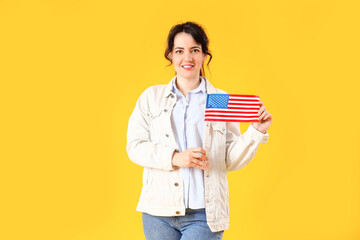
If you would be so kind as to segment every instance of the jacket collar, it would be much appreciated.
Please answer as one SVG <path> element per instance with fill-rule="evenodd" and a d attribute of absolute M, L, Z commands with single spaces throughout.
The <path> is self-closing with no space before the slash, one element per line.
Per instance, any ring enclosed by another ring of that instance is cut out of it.
<path fill-rule="evenodd" d="M 204 77 L 201 77 L 206 80 L 206 84 L 207 94 L 211 94 L 216 93 L 218 92 L 208 80 Z"/>
<path fill-rule="evenodd" d="M 217 93 L 217 91 L 208 80 L 205 77 L 199 76 L 203 79 L 201 80 L 205 80 L 205 85 L 207 93 L 208 94 Z M 171 81 L 166 85 L 166 92 L 164 96 L 166 98 L 170 96 L 171 95 L 176 95 L 172 92 L 173 82 L 174 80 L 175 82 L 176 77 L 177 76 L 173 77 Z"/>

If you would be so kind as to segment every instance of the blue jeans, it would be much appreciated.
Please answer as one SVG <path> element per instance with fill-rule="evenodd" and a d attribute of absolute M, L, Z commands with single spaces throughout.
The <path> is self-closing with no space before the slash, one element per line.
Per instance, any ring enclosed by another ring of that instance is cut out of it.
<path fill-rule="evenodd" d="M 146 213 L 142 213 L 142 217 L 144 233 L 147 240 L 213 240 L 222 239 L 223 231 L 215 232 L 211 232 L 211 231 L 207 224 L 206 217 L 205 209 L 200 209 L 194 210 L 190 209 L 186 209 L 185 216 L 163 217 L 150 215 Z"/>

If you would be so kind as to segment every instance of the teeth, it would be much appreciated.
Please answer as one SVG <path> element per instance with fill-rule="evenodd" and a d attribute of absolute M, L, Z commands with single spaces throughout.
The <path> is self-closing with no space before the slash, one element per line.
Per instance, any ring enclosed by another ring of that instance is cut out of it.
<path fill-rule="evenodd" d="M 191 68 L 193 66 L 182 66 L 185 68 Z"/>

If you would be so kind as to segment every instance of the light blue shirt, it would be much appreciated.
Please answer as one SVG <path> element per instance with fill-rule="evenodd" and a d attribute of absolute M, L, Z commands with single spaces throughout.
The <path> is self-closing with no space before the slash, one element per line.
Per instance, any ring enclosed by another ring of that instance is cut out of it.
<path fill-rule="evenodd" d="M 172 91 L 176 94 L 177 100 L 172 112 L 171 119 L 172 128 L 180 153 L 192 147 L 203 147 L 203 141 L 204 121 L 206 98 L 206 90 L 205 81 L 202 77 L 198 88 L 187 93 L 186 98 L 177 88 L 175 83 L 176 77 L 172 81 Z M 204 171 L 200 169 L 192 167 L 185 167 L 180 169 L 183 177 L 184 195 L 184 203 L 186 208 L 196 209 L 205 208 L 204 179 Z"/>

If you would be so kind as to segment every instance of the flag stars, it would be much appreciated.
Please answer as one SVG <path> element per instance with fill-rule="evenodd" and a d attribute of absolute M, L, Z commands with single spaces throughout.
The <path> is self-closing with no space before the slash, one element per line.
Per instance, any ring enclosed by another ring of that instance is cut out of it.
<path fill-rule="evenodd" d="M 227 94 L 208 94 L 207 99 L 207 108 L 227 108 L 228 106 L 229 99 L 229 95 Z"/>

